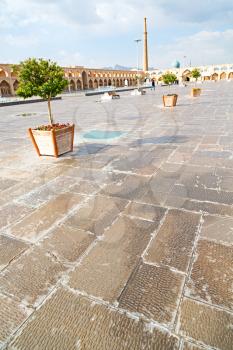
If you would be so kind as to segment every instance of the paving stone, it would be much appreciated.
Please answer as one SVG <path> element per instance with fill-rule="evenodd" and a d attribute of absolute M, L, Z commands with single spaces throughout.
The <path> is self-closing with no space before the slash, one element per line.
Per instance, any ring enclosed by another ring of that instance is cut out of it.
<path fill-rule="evenodd" d="M 130 279 L 119 299 L 119 306 L 132 312 L 140 313 L 151 319 L 166 325 L 171 326 L 174 321 L 175 316 L 178 306 L 184 282 L 184 276 L 181 275 L 172 271 L 166 267 L 159 267 L 146 264 L 142 264 L 137 269 Z"/>
<path fill-rule="evenodd" d="M 113 162 L 111 164 L 114 170 L 131 172 L 134 173 L 138 174 L 151 175 L 155 173 L 158 169 L 161 164 L 162 160 L 157 158 L 152 154 L 148 152 L 145 154 L 140 153 L 131 151 L 130 153 L 124 156 L 120 159 Z"/>
<path fill-rule="evenodd" d="M 225 217 L 214 216 L 210 215 L 206 215 L 205 217 L 204 215 L 204 221 L 202 225 L 201 234 L 200 232 L 201 237 L 203 237 L 207 239 L 214 240 L 217 242 L 223 242 L 231 244 L 233 244 L 233 218 Z"/>
<path fill-rule="evenodd" d="M 193 200 L 184 200 L 182 206 L 182 208 L 189 210 L 198 212 L 202 212 L 212 214 L 217 214 L 223 216 L 233 216 L 233 207 L 227 205 L 215 203 L 206 202 L 202 202 Z M 164 204 L 169 205 L 168 202 L 168 201 Z"/>
<path fill-rule="evenodd" d="M 150 262 L 161 263 L 168 265 L 177 269 L 181 271 L 186 271 L 188 266 L 192 251 L 193 244 L 196 234 L 200 218 L 199 215 L 178 210 L 170 210 L 167 215 L 162 225 L 153 241 L 152 241 L 146 254 L 145 259 Z"/>
<path fill-rule="evenodd" d="M 45 250 L 37 247 L 32 250 L 28 251 L 16 261 L 8 266 L 0 275 L 0 289 L 2 292 L 12 296 L 16 299 L 29 305 L 36 305 L 43 300 L 61 276 L 61 275 L 67 268 L 59 262 L 50 254 Z"/>
<path fill-rule="evenodd" d="M 24 242 L 1 235 L 0 236 L 0 270 L 2 269 L 10 263 L 14 258 L 18 256 L 22 253 L 27 249 L 30 247 L 25 243 Z"/>
<path fill-rule="evenodd" d="M 128 202 L 119 198 L 109 197 L 98 195 L 89 200 L 87 204 L 81 208 L 72 216 L 64 223 L 68 226 L 74 227 L 82 229 L 86 231 L 90 231 L 98 235 L 102 235 L 104 233 L 104 229 L 108 227 L 114 220 L 125 208 Z"/>
<path fill-rule="evenodd" d="M 92 243 L 95 238 L 95 236 L 88 233 L 82 230 L 75 228 L 70 227 L 63 225 L 58 227 L 46 237 L 41 244 L 41 247 L 49 251 L 60 259 L 64 259 L 65 261 L 72 262 L 76 261 L 80 256 L 88 247 Z"/>
<path fill-rule="evenodd" d="M 32 213 L 23 220 L 14 226 L 9 230 L 10 234 L 30 241 L 37 241 L 45 231 L 52 227 L 51 226 L 68 213 L 73 207 L 78 205 L 84 200 L 83 196 L 79 194 L 63 193 L 50 201 L 38 209 L 33 211 Z"/>
<path fill-rule="evenodd" d="M 207 169 L 206 173 L 200 173 L 186 172 L 182 175 L 178 181 L 178 183 L 183 185 L 187 188 L 196 189 L 198 188 L 204 190 L 207 188 L 215 189 L 219 189 L 222 180 L 221 177 L 220 177 L 215 174 L 214 174 Z M 179 186 L 178 189 L 180 188 Z"/>
<path fill-rule="evenodd" d="M 101 188 L 100 186 L 92 182 L 88 181 L 80 180 L 77 184 L 73 185 L 70 189 L 70 192 L 75 193 L 88 194 L 86 195 L 94 194 L 94 193 L 99 191 Z"/>
<path fill-rule="evenodd" d="M 187 295 L 206 301 L 209 303 L 216 304 L 233 310 L 233 251 L 232 247 L 227 246 L 204 240 L 200 240 L 197 247 L 195 261 L 192 268 L 191 274 L 186 292 Z"/>
<path fill-rule="evenodd" d="M 91 251 L 88 255 L 76 269 L 71 273 L 69 285 L 73 288 L 81 290 L 98 297 L 111 301 L 115 301 L 120 294 L 140 258 L 150 239 L 151 234 L 156 227 L 156 223 L 138 219 L 134 219 L 124 216 L 117 219 L 105 232 L 105 236 Z"/>
<path fill-rule="evenodd" d="M 18 302 L 17 302 L 13 299 L 7 296 L 0 294 L 0 313 L 1 317 L 0 328 L 0 348 L 1 346 L 5 342 L 6 342 L 10 335 L 17 330 L 17 329 L 29 316 L 32 311 L 28 308 L 24 307 Z"/>
<path fill-rule="evenodd" d="M 197 345 L 196 345 L 192 343 L 188 342 L 185 341 L 183 345 L 182 350 L 203 350 L 207 349 L 201 346 Z"/>
<path fill-rule="evenodd" d="M 166 211 L 166 209 L 164 208 L 151 205 L 144 204 L 133 202 L 131 202 L 127 207 L 124 212 L 126 214 L 145 219 L 146 220 L 150 220 L 158 222 L 158 224 L 159 224 L 163 217 Z"/>
<path fill-rule="evenodd" d="M 121 197 L 129 200 L 133 200 L 141 197 L 144 193 L 146 189 L 146 185 L 148 184 L 149 180 L 150 179 L 141 176 L 131 175 L 129 175 L 121 182 L 111 184 L 106 186 L 101 192 L 102 193 L 107 195 Z"/>
<path fill-rule="evenodd" d="M 72 178 L 67 176 L 59 176 L 53 180 L 41 186 L 35 188 L 35 189 L 23 196 L 18 198 L 16 202 L 21 203 L 30 207 L 37 207 L 39 206 L 58 195 L 58 193 L 67 192 L 71 186 L 75 183 L 75 179 Z"/>
<path fill-rule="evenodd" d="M 18 181 L 10 179 L 4 178 L 0 178 L 0 191 L 3 191 L 13 186 L 18 183 Z"/>
<path fill-rule="evenodd" d="M 29 343 L 32 350 L 37 348 L 41 350 L 56 349 L 62 349 L 73 350 L 77 349 L 94 350 L 101 350 L 105 349 L 118 350 L 132 349 L 136 350 L 143 349 L 178 350 L 178 339 L 174 336 L 154 328 L 148 329 L 142 321 L 138 321 L 103 305 L 97 304 L 84 297 L 79 296 L 65 290 L 58 290 L 36 313 L 35 318 L 26 325 L 20 335 L 13 340 L 8 349 L 26 349 Z"/>
<path fill-rule="evenodd" d="M 221 191 L 214 190 L 203 187 L 188 187 L 184 186 L 176 185 L 171 192 L 170 195 L 176 196 L 180 196 L 183 198 L 188 198 L 200 201 L 204 201 L 220 203 L 221 204 L 232 205 L 233 203 L 233 192 L 229 192 Z"/>
<path fill-rule="evenodd" d="M 233 330 L 232 326 L 233 320 L 233 315 L 229 313 L 219 309 L 211 307 L 201 303 L 193 301 L 187 298 L 184 298 L 181 307 L 178 323 L 178 330 L 181 335 L 188 337 L 212 347 L 217 348 L 223 350 L 232 350 L 233 338 Z"/>
<path fill-rule="evenodd" d="M 13 223 L 15 223 L 24 217 L 32 211 L 33 210 L 23 205 L 12 203 L 0 208 L 0 230 Z"/>
<path fill-rule="evenodd" d="M 206 135 L 208 136 L 204 136 L 202 142 L 202 144 L 216 144 L 218 141 L 219 137 L 214 135 Z"/>

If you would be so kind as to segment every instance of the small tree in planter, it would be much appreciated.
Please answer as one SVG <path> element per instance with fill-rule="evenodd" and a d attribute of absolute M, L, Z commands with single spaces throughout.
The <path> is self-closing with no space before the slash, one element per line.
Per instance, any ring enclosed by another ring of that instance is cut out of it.
<path fill-rule="evenodd" d="M 194 68 L 191 73 L 192 78 L 194 78 L 197 83 L 198 78 L 201 77 L 201 74 L 199 70 L 200 69 Z M 197 87 L 193 88 L 192 87 L 191 94 L 194 97 L 200 96 L 201 92 L 201 89 L 199 88 L 195 88 Z"/>
<path fill-rule="evenodd" d="M 48 102 L 48 111 L 49 125 L 43 125 L 33 129 L 29 129 L 29 133 L 38 155 L 52 155 L 56 157 L 62 154 L 73 150 L 74 125 L 66 124 L 55 124 L 51 109 L 51 100 L 63 91 L 67 85 L 67 81 L 64 77 L 64 73 L 61 67 L 59 67 L 56 63 L 49 60 L 30 58 L 20 64 L 19 75 L 19 87 L 16 92 L 19 97 L 28 98 L 34 96 L 39 96 Z"/>
<path fill-rule="evenodd" d="M 178 95 L 176 94 L 166 94 L 168 95 L 163 95 L 163 103 L 165 107 L 171 107 L 176 106 L 177 100 L 178 99 Z M 168 85 L 174 84 L 177 79 L 177 77 L 174 73 L 166 72 L 162 77 L 163 82 Z"/>

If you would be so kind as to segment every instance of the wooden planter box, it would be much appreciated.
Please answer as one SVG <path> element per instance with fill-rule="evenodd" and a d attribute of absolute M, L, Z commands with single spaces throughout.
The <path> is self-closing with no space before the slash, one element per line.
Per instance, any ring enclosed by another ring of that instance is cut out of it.
<path fill-rule="evenodd" d="M 73 151 L 74 131 L 74 125 L 73 125 L 60 129 L 48 131 L 37 130 L 29 128 L 29 134 L 31 138 L 38 155 L 40 156 L 44 155 L 57 157 L 65 153 Z"/>
<path fill-rule="evenodd" d="M 178 97 L 178 95 L 176 94 L 171 94 L 167 95 L 163 95 L 163 101 L 164 107 L 172 107 L 176 106 L 177 101 Z"/>
<path fill-rule="evenodd" d="M 191 96 L 193 97 L 197 97 L 201 95 L 201 89 L 199 88 L 192 88 L 191 92 Z"/>

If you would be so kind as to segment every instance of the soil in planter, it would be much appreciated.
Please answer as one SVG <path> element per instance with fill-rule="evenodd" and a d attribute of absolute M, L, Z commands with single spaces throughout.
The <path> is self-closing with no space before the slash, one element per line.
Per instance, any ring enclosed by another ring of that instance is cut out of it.
<path fill-rule="evenodd" d="M 70 126 L 70 124 L 68 123 L 64 124 L 54 123 L 56 124 L 48 125 L 42 125 L 35 128 L 34 130 L 47 131 L 51 131 L 52 129 L 57 130 L 59 130 Z"/>

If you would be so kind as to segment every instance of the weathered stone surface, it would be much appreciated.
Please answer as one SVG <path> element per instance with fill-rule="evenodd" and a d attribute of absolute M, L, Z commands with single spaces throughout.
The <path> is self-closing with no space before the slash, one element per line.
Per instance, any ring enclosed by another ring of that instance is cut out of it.
<path fill-rule="evenodd" d="M 151 205 L 144 204 L 133 202 L 131 202 L 127 207 L 124 212 L 125 214 L 137 217 L 142 218 L 146 220 L 156 221 L 159 224 L 163 217 L 166 211 L 166 209 L 164 208 Z"/>
<path fill-rule="evenodd" d="M 180 312 L 179 316 L 178 327 L 179 334 L 183 335 L 210 346 L 223 350 L 232 350 L 233 338 L 233 331 L 232 327 L 233 319 L 233 315 L 227 312 L 208 306 L 204 304 L 193 301 L 187 298 L 185 298 L 182 303 Z"/>
<path fill-rule="evenodd" d="M 83 196 L 78 194 L 64 193 L 49 201 L 49 202 L 38 209 L 33 211 L 32 213 L 19 223 L 12 227 L 9 232 L 16 237 L 20 237 L 26 240 L 32 241 L 32 242 L 37 240 L 43 235 L 44 231 L 48 230 L 56 222 L 67 214 L 71 209 L 79 204 L 84 200 Z"/>
<path fill-rule="evenodd" d="M 64 192 L 68 191 L 71 186 L 76 182 L 74 178 L 66 176 L 59 176 L 53 180 L 43 185 L 38 187 L 25 195 L 21 196 L 17 201 L 17 202 L 22 204 L 27 205 L 30 207 L 37 207 L 43 204 L 49 200 L 54 198 L 58 196 L 58 193 Z"/>
<path fill-rule="evenodd" d="M 29 246 L 25 243 L 12 238 L 1 235 L 0 236 L 0 270 L 2 269 L 10 263 L 14 258 L 18 256 L 28 248 Z"/>
<path fill-rule="evenodd" d="M 190 211 L 208 213 L 214 215 L 229 216 L 233 216 L 233 207 L 229 205 L 226 205 L 217 203 L 205 202 L 187 199 L 183 197 L 172 196 L 168 196 L 166 201 L 165 202 L 165 206 L 169 206 L 178 208 L 182 208 Z"/>
<path fill-rule="evenodd" d="M 4 178 L 0 178 L 0 191 L 3 191 L 13 186 L 19 182 L 17 181 L 12 179 Z"/>
<path fill-rule="evenodd" d="M 81 208 L 72 216 L 65 222 L 65 226 L 66 225 L 82 229 L 86 231 L 90 231 L 98 235 L 102 235 L 104 233 L 104 229 L 110 225 L 119 214 L 126 206 L 128 202 L 119 198 L 109 197 L 98 195 L 89 200 L 87 204 Z"/>
<path fill-rule="evenodd" d="M 15 255 L 16 245 L 0 254 L 8 278 L 1 284 L 2 294 L 10 296 L 21 305 L 28 303 L 35 305 L 43 301 L 47 304 L 43 298 L 62 283 L 69 284 L 70 271 L 74 269 L 73 276 L 80 269 L 77 282 L 71 278 L 74 289 L 82 289 L 91 294 L 88 298 L 92 300 L 95 295 L 112 302 L 118 313 L 122 312 L 117 301 L 125 288 L 134 282 L 132 278 L 138 265 L 149 262 L 143 253 L 150 242 L 149 252 L 154 258 L 148 263 L 156 269 L 166 270 L 169 266 L 170 271 L 159 275 L 157 279 L 149 280 L 146 273 L 143 280 L 146 294 L 149 285 L 157 282 L 162 286 L 166 285 L 169 274 L 190 277 L 196 249 L 193 238 L 203 239 L 232 248 L 230 229 L 233 216 L 232 194 L 233 190 L 233 113 L 232 84 L 224 82 L 203 82 L 203 95 L 198 99 L 188 99 L 186 89 L 179 89 L 179 106 L 171 110 L 162 108 L 161 94 L 148 89 L 145 97 L 129 96 L 128 92 L 122 93 L 122 99 L 103 104 L 95 102 L 100 97 L 70 96 L 53 103 L 54 114 L 59 122 L 76 121 L 74 151 L 56 159 L 51 157 L 38 157 L 26 133 L 29 127 L 47 123 L 44 103 L 0 108 L 1 123 L 0 134 L 0 192 L 1 234 L 5 237 L 14 237 L 30 243 L 28 251 L 21 250 Z M 206 271 L 202 265 L 195 277 L 194 299 L 220 310 L 230 310 L 229 285 L 224 283 L 225 273 L 211 257 L 221 255 L 219 261 L 228 266 L 219 251 L 211 248 L 201 260 L 207 259 Z M 118 130 L 124 132 L 123 137 L 112 140 L 84 139 L 84 133 L 93 130 Z M 173 225 L 168 223 L 158 207 L 169 209 L 180 208 L 179 213 L 183 210 L 184 218 L 174 213 Z M 186 341 L 209 350 L 215 346 L 201 345 L 197 330 L 194 341 L 190 336 L 183 336 L 178 350 L 182 350 L 182 342 Z M 207 274 L 211 280 L 205 297 L 211 294 L 215 301 L 198 295 L 205 291 L 201 278 Z M 170 299 L 170 295 L 175 291 L 167 286 L 160 303 L 161 309 Z M 166 309 L 168 320 L 153 323 L 174 329 L 170 318 L 173 303 L 170 309 Z M 64 197 L 80 198 L 71 205 L 60 199 L 53 202 L 52 198 L 59 198 L 64 191 L 68 193 Z M 148 293 L 144 312 L 157 314 Z M 196 237 L 193 229 L 196 215 L 204 218 Z M 53 348 L 68 348 L 62 336 L 55 334 L 58 338 Z M 101 347 L 105 350 L 120 350 L 111 338 L 111 343 Z M 156 350 L 168 350 L 165 342 L 162 346 L 153 345 Z M 218 331 L 223 334 L 230 329 L 227 323 Z M 158 231 L 158 224 L 164 230 L 163 239 Z M 28 112 L 28 107 L 32 115 L 24 118 L 21 113 Z M 73 226 L 65 223 L 73 215 Z M 29 341 L 22 348 L 33 349 Z M 143 339 L 148 337 L 146 332 L 137 336 Z M 83 313 L 79 311 L 79 320 L 82 325 Z M 193 321 L 194 314 L 190 313 L 187 318 Z M 56 318 L 62 317 L 58 307 Z M 107 201 L 98 199 L 104 197 L 112 197 Z M 58 328 L 65 324 L 60 318 Z M 129 349 L 123 344 L 123 350 L 132 350 L 134 346 Z M 187 284 L 182 292 L 188 293 Z M 217 282 L 225 288 L 223 293 Z M 9 333 L 15 332 L 9 325 Z M 145 345 L 144 350 L 154 348 Z M 129 310 L 127 315 L 136 316 Z M 34 334 L 41 328 L 39 323 Z M 144 306 L 142 298 L 138 304 Z M 11 261 L 6 267 L 4 261 Z M 69 270 L 62 270 L 64 264 Z M 152 296 L 156 288 L 151 288 Z M 204 321 L 201 328 L 207 327 Z M 14 231 L 16 225 L 20 232 Z M 39 248 L 41 253 L 34 254 Z M 19 212 L 25 206 L 25 212 Z M 23 264 L 17 264 L 24 258 Z M 99 299 L 100 304 L 107 304 Z M 187 228 L 183 234 L 183 226 Z"/>
<path fill-rule="evenodd" d="M 42 247 L 47 250 L 60 259 L 65 261 L 72 262 L 76 261 L 80 256 L 88 247 L 92 243 L 95 238 L 95 236 L 88 233 L 82 230 L 75 228 L 69 227 L 65 225 L 62 225 L 58 227 L 46 237 L 41 244 L 41 248 Z"/>
<path fill-rule="evenodd" d="M 233 205 L 233 192 L 219 191 L 214 189 L 210 189 L 203 187 L 189 187 L 177 185 L 172 191 L 170 194 L 173 195 L 196 200 L 206 202 L 206 201 L 211 202 L 229 205 Z"/>
<path fill-rule="evenodd" d="M 200 235 L 204 238 L 214 240 L 217 242 L 224 242 L 226 243 L 233 244 L 233 218 L 226 217 L 212 216 L 208 215 L 204 217 L 204 223 L 203 223 Z"/>
<path fill-rule="evenodd" d="M 182 350 L 203 350 L 207 349 L 201 346 L 197 345 L 196 345 L 192 343 L 188 342 L 185 341 L 183 345 Z"/>
<path fill-rule="evenodd" d="M 102 349 L 121 350 L 131 349 L 138 350 L 144 349 L 173 350 L 178 350 L 178 339 L 174 336 L 170 335 L 155 328 L 150 331 L 143 322 L 136 320 L 103 305 L 97 304 L 89 300 L 84 297 L 78 296 L 66 290 L 58 290 L 42 307 L 36 314 L 35 318 L 27 324 L 20 335 L 10 344 L 9 349 L 26 349 L 29 343 L 32 350 L 37 348 L 41 350 L 56 349 L 62 349 L 73 350 L 77 349 L 94 350 L 104 350 Z"/>
<path fill-rule="evenodd" d="M 200 240 L 197 247 L 196 258 L 192 268 L 191 276 L 188 285 L 187 295 L 206 301 L 210 303 L 225 307 L 233 310 L 233 251 L 232 247 L 227 246 L 203 240 Z"/>
<path fill-rule="evenodd" d="M 12 203 L 0 208 L 0 230 L 10 225 L 15 223 L 23 218 L 33 210 L 28 208 L 28 207 L 21 205 Z"/>
<path fill-rule="evenodd" d="M 0 320 L 1 318 L 0 327 L 0 347 L 7 339 L 29 316 L 32 311 L 33 310 L 27 309 L 29 308 L 24 307 L 14 300 L 14 299 L 4 295 L 0 294 L 0 316 L 1 314 Z"/>
<path fill-rule="evenodd" d="M 116 220 L 111 227 L 106 230 L 103 240 L 99 242 L 77 268 L 71 273 L 69 285 L 73 288 L 85 291 L 85 292 L 110 301 L 115 301 L 120 294 L 124 286 L 131 274 L 140 258 L 140 256 L 148 243 L 150 239 L 150 235 L 153 231 L 156 225 L 155 223 L 138 219 L 134 219 L 124 216 Z"/>
<path fill-rule="evenodd" d="M 119 306 L 133 312 L 141 313 L 147 317 L 161 323 L 171 326 L 174 321 L 176 311 L 178 307 L 184 281 L 184 276 L 181 275 L 172 271 L 166 267 L 159 267 L 146 264 L 142 264 L 137 269 L 130 279 L 119 299 Z"/>
<path fill-rule="evenodd" d="M 10 265 L 4 270 L 0 276 L 0 290 L 4 293 L 14 296 L 14 298 L 22 302 L 23 301 L 30 305 L 36 305 L 42 301 L 61 276 L 61 275 L 66 269 L 62 264 L 55 259 L 56 258 L 44 250 L 37 247 L 35 249 L 28 251 L 15 262 Z"/>
<path fill-rule="evenodd" d="M 170 191 L 179 176 L 178 173 L 165 172 L 160 169 L 157 174 L 150 179 L 150 178 L 144 176 L 130 175 L 121 182 L 109 185 L 104 188 L 102 192 L 106 194 L 144 203 L 158 205 L 162 205 L 167 195 Z"/>
<path fill-rule="evenodd" d="M 108 185 L 101 191 L 104 194 L 115 196 L 123 198 L 130 200 L 138 199 L 139 198 L 143 195 L 146 190 L 146 185 L 148 184 L 149 180 L 150 179 L 141 176 L 131 175 L 129 175 L 121 182 Z"/>
<path fill-rule="evenodd" d="M 164 222 L 156 236 L 150 245 L 147 253 L 145 257 L 147 261 L 152 262 L 162 263 L 170 266 L 182 271 L 186 271 L 188 266 L 191 255 L 193 243 L 195 238 L 199 222 L 200 216 L 196 214 L 186 212 L 178 210 L 170 210 L 167 215 Z"/>
<path fill-rule="evenodd" d="M 81 180 L 76 184 L 72 186 L 69 190 L 71 191 L 69 192 L 85 194 L 89 195 L 99 191 L 101 187 L 98 185 L 90 181 Z"/>

